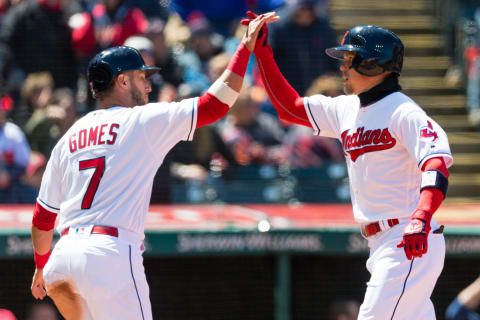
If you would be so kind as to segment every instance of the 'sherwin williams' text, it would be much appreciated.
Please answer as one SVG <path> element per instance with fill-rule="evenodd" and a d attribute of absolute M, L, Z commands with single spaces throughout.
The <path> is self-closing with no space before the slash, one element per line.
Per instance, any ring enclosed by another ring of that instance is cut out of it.
<path fill-rule="evenodd" d="M 93 146 L 106 144 L 111 145 L 115 144 L 120 126 L 119 124 L 114 123 L 110 124 L 103 124 L 91 127 L 87 129 L 82 129 L 77 132 L 75 132 L 69 136 L 69 144 L 70 152 L 73 153 L 78 150 Z"/>
<path fill-rule="evenodd" d="M 370 130 L 364 131 L 364 127 L 360 127 L 352 134 L 348 134 L 350 130 L 345 130 L 341 135 L 344 152 L 349 154 L 352 161 L 355 162 L 360 155 L 370 152 L 385 150 L 393 147 L 396 143 L 396 139 L 392 137 L 388 129 L 389 128 Z"/>

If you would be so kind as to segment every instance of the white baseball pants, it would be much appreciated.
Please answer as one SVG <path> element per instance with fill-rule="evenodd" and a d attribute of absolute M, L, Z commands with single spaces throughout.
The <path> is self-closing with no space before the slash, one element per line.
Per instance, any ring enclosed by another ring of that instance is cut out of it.
<path fill-rule="evenodd" d="M 152 316 L 148 285 L 146 279 L 143 263 L 141 240 L 127 231 L 119 230 L 119 238 L 101 234 L 76 234 L 71 227 L 69 234 L 61 237 L 55 246 L 50 258 L 44 269 L 44 278 L 47 286 L 59 280 L 66 280 L 71 282 L 82 299 L 83 306 L 82 315 L 83 320 L 99 319 L 132 320 L 151 320 Z"/>
<path fill-rule="evenodd" d="M 367 288 L 363 303 L 360 308 L 358 319 L 363 320 L 371 319 L 382 320 L 425 320 L 436 319 L 434 308 L 430 297 L 439 276 L 443 268 L 445 255 L 445 242 L 443 234 L 434 234 L 433 230 L 437 229 L 436 223 L 432 220 L 432 230 L 429 235 L 428 242 L 428 252 L 420 258 L 415 258 L 411 261 L 407 260 L 403 248 L 397 248 L 397 244 L 401 242 L 404 228 L 410 220 L 406 219 L 390 229 L 368 238 L 368 244 L 370 248 L 370 256 L 366 264 L 371 277 L 367 284 Z"/>

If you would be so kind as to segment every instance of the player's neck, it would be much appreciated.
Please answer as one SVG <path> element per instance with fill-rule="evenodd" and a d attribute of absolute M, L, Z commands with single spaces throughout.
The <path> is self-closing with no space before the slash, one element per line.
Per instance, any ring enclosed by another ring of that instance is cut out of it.
<path fill-rule="evenodd" d="M 358 83 L 354 92 L 355 95 L 360 95 L 371 90 L 379 85 L 385 80 L 387 76 L 384 74 L 376 76 L 370 77 L 372 76 L 363 76 L 363 74 L 360 82 Z"/>
<path fill-rule="evenodd" d="M 398 81 L 398 75 L 394 74 L 391 74 L 385 78 L 379 83 L 375 85 L 369 89 L 357 95 L 359 96 L 361 106 L 367 106 L 380 100 L 386 96 L 394 92 L 400 91 L 401 87 Z"/>
<path fill-rule="evenodd" d="M 134 106 L 131 101 L 128 100 L 130 99 L 122 98 L 121 96 L 117 95 L 111 95 L 107 97 L 105 97 L 99 101 L 97 108 L 100 109 L 104 109 L 115 106 L 129 107 L 133 107 Z"/>

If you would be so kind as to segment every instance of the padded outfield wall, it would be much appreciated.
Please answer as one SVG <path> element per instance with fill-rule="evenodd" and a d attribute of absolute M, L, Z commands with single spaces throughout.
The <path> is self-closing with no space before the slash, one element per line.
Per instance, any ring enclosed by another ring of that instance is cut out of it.
<path fill-rule="evenodd" d="M 154 319 L 328 319 L 329 305 L 338 299 L 353 299 L 361 301 L 369 275 L 364 266 L 368 253 L 367 245 L 353 219 L 350 205 L 196 205 L 152 206 L 147 218 L 145 267 L 151 290 L 151 297 Z M 445 204 L 435 216 L 445 226 L 447 253 L 444 269 L 432 298 L 436 306 L 438 320 L 442 319 L 446 307 L 459 291 L 478 276 L 480 268 L 480 205 L 451 205 Z M 33 206 L 0 206 L 0 307 L 12 309 L 19 319 L 24 319 L 29 307 L 34 301 L 28 291 L 34 266 L 29 228 Z"/>

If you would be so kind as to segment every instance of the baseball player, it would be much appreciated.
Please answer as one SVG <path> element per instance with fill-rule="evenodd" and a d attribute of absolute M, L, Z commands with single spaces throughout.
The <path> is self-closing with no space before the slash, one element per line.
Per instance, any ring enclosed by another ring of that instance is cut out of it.
<path fill-rule="evenodd" d="M 263 24 L 275 21 L 279 18 L 272 12 L 256 18 L 248 28 L 238 48 L 225 71 L 204 95 L 174 103 L 147 103 L 151 86 L 148 78 L 160 69 L 152 66 L 146 66 L 138 51 L 130 47 L 114 47 L 101 52 L 89 62 L 87 77 L 94 97 L 99 100 L 98 109 L 89 113 L 75 123 L 55 146 L 43 177 L 32 221 L 32 237 L 36 267 L 31 287 L 33 297 L 43 299 L 48 293 L 66 319 L 152 319 L 149 290 L 145 275 L 142 256 L 145 218 L 148 208 L 154 176 L 168 151 L 179 141 L 192 139 L 195 129 L 213 122 L 224 116 L 235 101 L 241 88 L 250 53 L 254 47 L 256 38 Z M 59 220 L 56 228 L 61 237 L 50 256 L 53 227 L 58 215 Z"/>
<path fill-rule="evenodd" d="M 340 68 L 343 78 L 345 95 L 334 98 L 321 95 L 302 97 L 286 82 L 276 65 L 265 32 L 259 37 L 254 51 L 265 87 L 281 119 L 313 128 L 314 134 L 339 139 L 342 144 L 348 170 L 354 218 L 361 226 L 361 232 L 368 241 L 370 252 L 367 267 L 371 275 L 360 310 L 358 319 L 435 319 L 435 312 L 430 297 L 444 264 L 445 246 L 442 229 L 432 217 L 446 195 L 449 174 L 447 169 L 453 162 L 446 134 L 412 99 L 402 93 L 398 80 L 402 67 L 404 47 L 400 39 L 390 31 L 373 25 L 361 25 L 347 31 L 340 46 L 327 49 L 326 54 L 342 61 Z M 247 13 L 251 17 L 256 17 L 254 13 Z M 245 19 L 242 23 L 248 24 L 249 20 Z"/>

